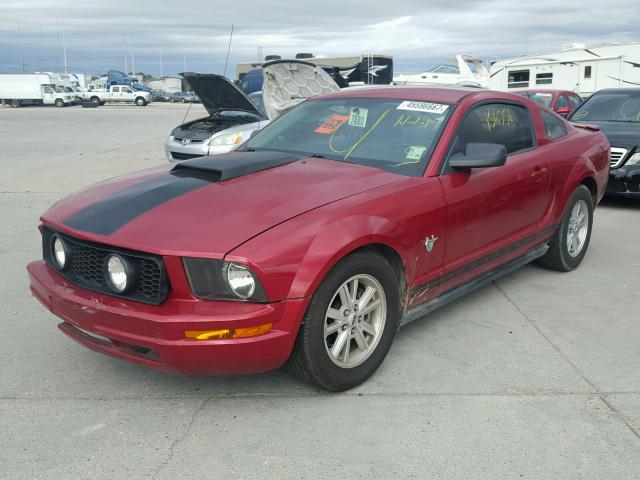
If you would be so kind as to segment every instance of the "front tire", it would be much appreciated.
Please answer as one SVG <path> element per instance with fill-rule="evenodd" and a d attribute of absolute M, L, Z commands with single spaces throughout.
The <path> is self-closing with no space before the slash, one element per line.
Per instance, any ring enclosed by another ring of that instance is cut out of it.
<path fill-rule="evenodd" d="M 371 376 L 383 361 L 398 329 L 401 316 L 399 282 L 391 265 L 380 255 L 368 252 L 357 252 L 346 257 L 325 277 L 312 299 L 302 323 L 294 349 L 288 363 L 289 368 L 294 375 L 309 383 L 330 391 L 343 391 L 359 385 Z"/>
<path fill-rule="evenodd" d="M 573 270 L 579 266 L 585 256 L 589 244 L 593 221 L 593 199 L 589 190 L 586 186 L 580 185 L 569 198 L 561 223 L 549 244 L 549 249 L 545 255 L 539 259 L 538 263 L 546 268 L 566 272 Z"/>
<path fill-rule="evenodd" d="M 145 106 L 146 104 L 146 102 L 144 98 L 140 97 L 138 97 L 135 102 L 137 106 Z"/>
<path fill-rule="evenodd" d="M 56 99 L 55 102 L 55 106 L 59 108 L 64 107 L 64 101 L 61 99 Z"/>

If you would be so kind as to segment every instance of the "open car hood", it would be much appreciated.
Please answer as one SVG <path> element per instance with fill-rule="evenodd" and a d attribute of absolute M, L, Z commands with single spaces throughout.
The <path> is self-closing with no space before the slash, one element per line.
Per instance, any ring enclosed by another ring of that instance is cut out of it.
<path fill-rule="evenodd" d="M 263 93 L 264 106 L 268 116 L 272 120 L 299 103 L 308 98 L 327 93 L 335 92 L 341 89 L 331 76 L 320 67 L 312 63 L 298 60 L 276 60 L 264 63 L 262 67 L 264 76 Z"/>
<path fill-rule="evenodd" d="M 186 72 L 180 74 L 190 85 L 201 100 L 208 113 L 211 115 L 222 110 L 240 110 L 253 112 L 262 117 L 263 116 L 249 98 L 228 79 L 221 75 Z"/>

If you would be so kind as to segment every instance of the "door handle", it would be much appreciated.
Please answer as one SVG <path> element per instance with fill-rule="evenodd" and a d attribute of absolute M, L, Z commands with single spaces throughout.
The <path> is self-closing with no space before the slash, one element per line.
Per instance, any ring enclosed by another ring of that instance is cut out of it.
<path fill-rule="evenodd" d="M 535 166 L 531 174 L 531 178 L 532 176 L 537 182 L 541 181 L 544 176 L 548 173 L 548 169 L 545 167 L 543 167 Z"/>

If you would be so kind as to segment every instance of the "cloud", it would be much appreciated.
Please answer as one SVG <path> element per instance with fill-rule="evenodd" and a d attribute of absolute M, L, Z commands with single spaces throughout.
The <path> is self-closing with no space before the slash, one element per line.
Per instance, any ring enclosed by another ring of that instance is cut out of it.
<path fill-rule="evenodd" d="M 457 53 L 469 53 L 484 58 L 507 57 L 528 53 L 553 51 L 570 42 L 593 43 L 636 40 L 640 14 L 636 0 L 611 0 L 606 5 L 601 2 L 539 0 L 535 2 L 512 0 L 462 1 L 386 0 L 332 0 L 296 2 L 281 0 L 245 0 L 241 2 L 193 0 L 189 2 L 167 2 L 107 0 L 94 3 L 63 0 L 5 0 L 0 7 L 0 71 L 29 71 L 40 69 L 61 70 L 63 61 L 62 42 L 63 31 L 70 70 L 94 73 L 112 68 L 124 69 L 124 49 L 135 55 L 136 69 L 158 75 L 162 58 L 164 72 L 173 74 L 182 70 L 186 59 L 187 69 L 220 73 L 224 68 L 231 24 L 235 25 L 228 71 L 234 72 L 236 62 L 256 60 L 259 46 L 264 54 L 275 53 L 286 57 L 301 52 L 329 55 L 345 55 L 375 52 L 393 54 L 397 71 L 419 71 Z"/>

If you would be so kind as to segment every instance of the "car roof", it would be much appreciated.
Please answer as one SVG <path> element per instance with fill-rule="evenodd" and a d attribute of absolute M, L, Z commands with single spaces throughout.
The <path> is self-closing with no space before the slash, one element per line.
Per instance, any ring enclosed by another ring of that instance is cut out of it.
<path fill-rule="evenodd" d="M 593 93 L 592 96 L 595 95 L 602 93 L 612 93 L 612 92 L 625 94 L 626 93 L 640 93 L 640 87 L 627 87 L 625 88 L 611 88 L 603 89 Z"/>
<path fill-rule="evenodd" d="M 469 95 L 488 92 L 485 89 L 480 91 L 476 88 L 465 88 L 459 87 L 455 88 L 441 87 L 418 87 L 396 86 L 381 86 L 375 87 L 351 89 L 345 89 L 338 92 L 322 95 L 322 99 L 351 97 L 364 98 L 403 99 L 408 99 L 422 101 L 450 103 L 451 104 L 457 103 L 463 98 Z"/>
<path fill-rule="evenodd" d="M 558 89 L 531 88 L 529 89 L 524 89 L 511 92 L 514 93 L 541 93 L 562 94 L 573 94 L 578 95 L 578 93 L 574 91 Z"/>

